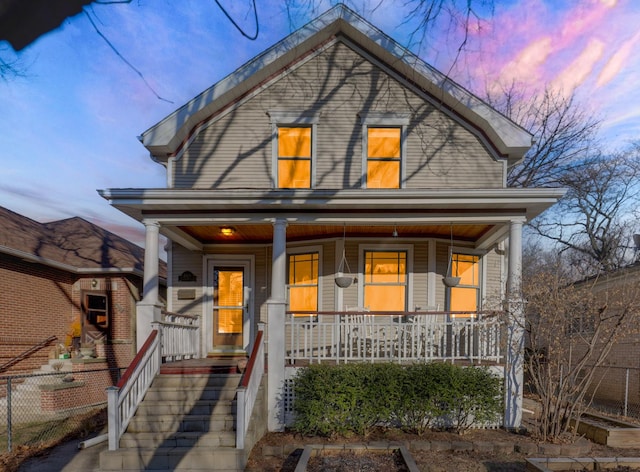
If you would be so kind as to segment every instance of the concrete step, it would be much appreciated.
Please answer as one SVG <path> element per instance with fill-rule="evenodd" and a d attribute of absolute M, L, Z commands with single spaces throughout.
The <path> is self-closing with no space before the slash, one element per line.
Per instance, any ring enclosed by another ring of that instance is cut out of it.
<path fill-rule="evenodd" d="M 145 448 L 168 447 L 234 447 L 236 442 L 236 436 L 234 431 L 219 431 L 206 433 L 198 432 L 148 432 L 132 433 L 128 432 L 123 435 L 120 441 L 120 448 Z"/>
<path fill-rule="evenodd" d="M 219 374 L 199 375 L 180 375 L 162 374 L 155 378 L 152 386 L 160 388 L 176 388 L 185 389 L 209 387 L 226 387 L 235 389 L 238 385 L 241 377 L 239 374 L 233 374 L 223 375 Z"/>
<path fill-rule="evenodd" d="M 131 419 L 126 432 L 138 433 L 136 432 L 202 432 L 225 431 L 235 431 L 235 418 L 231 415 L 166 415 L 144 416 L 136 415 Z"/>
<path fill-rule="evenodd" d="M 203 415 L 218 414 L 226 414 L 231 415 L 235 414 L 236 408 L 236 402 L 233 400 L 216 400 L 212 401 L 208 400 L 176 401 L 158 401 L 145 399 L 138 408 L 137 413 L 139 415 L 174 414 L 172 415 L 185 414 Z"/>
<path fill-rule="evenodd" d="M 104 472 L 113 470 L 124 471 L 165 471 L 169 470 L 178 471 L 212 471 L 235 472 L 244 470 L 247 458 L 247 452 L 233 448 L 214 448 L 216 449 L 181 447 L 137 448 L 128 450 L 122 449 L 115 451 L 105 451 L 100 454 L 100 470 Z"/>
<path fill-rule="evenodd" d="M 145 396 L 144 401 L 160 401 L 164 402 L 169 401 L 187 402 L 202 401 L 228 400 L 232 400 L 236 397 L 236 392 L 235 388 L 216 387 L 192 388 L 183 390 L 170 387 L 165 388 L 152 386 Z"/>

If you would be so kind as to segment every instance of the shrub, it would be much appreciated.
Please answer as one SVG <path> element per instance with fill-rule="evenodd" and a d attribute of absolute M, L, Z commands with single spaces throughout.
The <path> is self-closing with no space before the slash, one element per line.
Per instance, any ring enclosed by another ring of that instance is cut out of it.
<path fill-rule="evenodd" d="M 429 429 L 449 428 L 460 433 L 475 424 L 484 424 L 495 421 L 499 418 L 502 408 L 501 380 L 484 368 L 463 368 L 454 365 L 438 363 L 403 366 L 386 362 L 385 364 L 347 364 L 338 366 L 314 365 L 301 369 L 294 382 L 294 431 L 306 435 L 330 436 L 356 434 L 367 436 L 375 425 L 396 425 L 407 431 L 422 434 Z"/>

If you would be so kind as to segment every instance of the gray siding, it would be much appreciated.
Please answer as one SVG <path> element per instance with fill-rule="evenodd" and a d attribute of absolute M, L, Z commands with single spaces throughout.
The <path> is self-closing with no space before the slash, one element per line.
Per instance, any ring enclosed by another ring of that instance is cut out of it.
<path fill-rule="evenodd" d="M 275 82 L 210 124 L 195 139 L 175 163 L 174 186 L 178 188 L 271 188 L 272 160 L 271 125 L 267 111 L 313 111 L 321 114 L 317 127 L 316 188 L 325 189 L 359 188 L 362 171 L 362 126 L 357 113 L 378 112 L 411 113 L 412 119 L 408 127 L 406 171 L 407 188 L 502 188 L 503 165 L 492 158 L 478 138 L 390 76 L 381 68 L 368 61 L 344 44 L 338 43 L 288 73 Z"/>

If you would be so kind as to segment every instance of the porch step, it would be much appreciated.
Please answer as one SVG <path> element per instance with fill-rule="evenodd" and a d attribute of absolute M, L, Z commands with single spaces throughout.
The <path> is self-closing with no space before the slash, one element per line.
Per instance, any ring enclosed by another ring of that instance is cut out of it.
<path fill-rule="evenodd" d="M 214 402 L 207 400 L 194 400 L 188 401 L 186 398 L 183 403 L 178 404 L 169 402 L 148 400 L 142 403 L 139 407 L 137 413 L 139 415 L 167 414 L 174 415 L 183 414 L 187 409 L 191 414 L 198 415 L 208 415 L 213 414 L 234 415 L 236 404 L 235 400 L 219 400 Z"/>
<path fill-rule="evenodd" d="M 243 471 L 249 453 L 235 448 L 236 440 L 235 395 L 241 375 L 234 373 L 177 374 L 173 370 L 170 374 L 162 373 L 156 377 L 120 441 L 120 449 L 116 451 L 106 451 L 100 454 L 100 471 L 154 471 L 168 470 L 185 471 Z"/>
<path fill-rule="evenodd" d="M 130 422 L 127 431 L 134 433 L 141 432 L 198 432 L 221 431 L 235 431 L 235 421 L 234 416 L 217 414 L 209 415 L 193 415 L 187 409 L 185 414 L 178 414 L 136 415 Z"/>
<path fill-rule="evenodd" d="M 235 447 L 235 431 L 209 432 L 205 433 L 199 432 L 185 432 L 153 432 L 125 433 L 122 437 L 120 443 L 120 447 L 125 448 L 146 448 L 169 447 Z"/>
<path fill-rule="evenodd" d="M 215 451 L 209 448 L 201 447 L 162 447 L 150 449 L 138 448 L 130 450 L 108 451 L 101 453 L 100 462 L 100 471 L 139 471 L 143 470 L 148 471 L 209 471 L 232 472 L 243 471 L 248 458 L 244 451 L 233 448 L 216 448 Z"/>

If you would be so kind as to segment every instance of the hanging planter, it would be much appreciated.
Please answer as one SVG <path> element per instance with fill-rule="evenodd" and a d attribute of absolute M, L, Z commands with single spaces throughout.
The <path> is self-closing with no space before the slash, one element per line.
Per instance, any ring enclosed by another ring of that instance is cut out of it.
<path fill-rule="evenodd" d="M 353 282 L 353 277 L 337 274 L 334 280 L 336 285 L 341 288 L 348 288 Z"/>
<path fill-rule="evenodd" d="M 351 271 L 347 261 L 345 252 L 346 234 L 346 225 L 343 231 L 343 245 L 342 258 L 340 263 L 338 269 L 337 273 L 334 279 L 336 285 L 341 288 L 348 288 L 354 282 L 355 278 L 350 275 L 348 275 Z M 347 275 L 345 275 L 343 272 L 345 265 L 347 270 Z"/>
<path fill-rule="evenodd" d="M 456 287 L 460 283 L 461 277 L 453 276 L 452 271 L 453 246 L 453 230 L 451 224 L 450 231 L 450 239 L 449 258 L 447 271 L 445 276 L 442 280 L 445 286 L 450 287 Z"/>
<path fill-rule="evenodd" d="M 443 280 L 444 285 L 448 287 L 454 287 L 458 285 L 460 281 L 460 277 L 445 276 L 442 280 Z"/>

